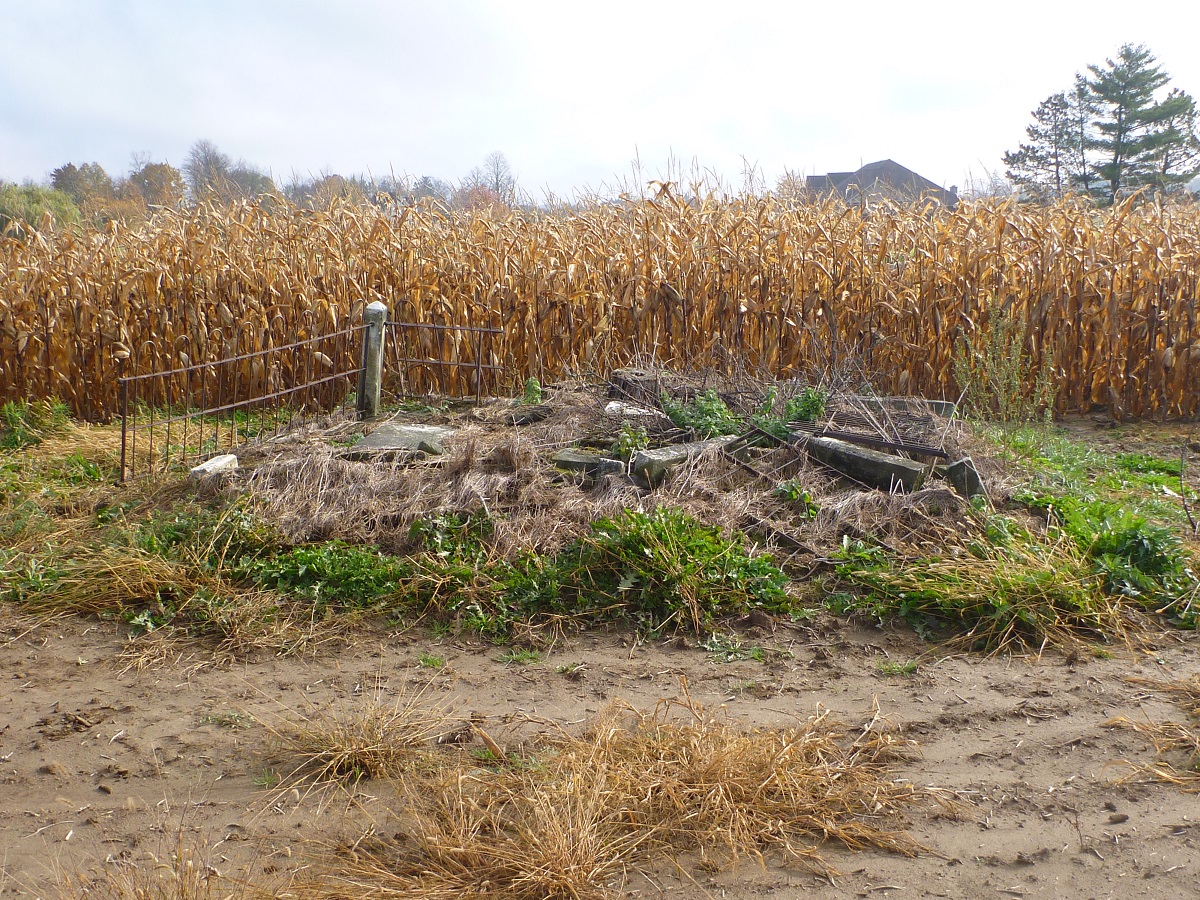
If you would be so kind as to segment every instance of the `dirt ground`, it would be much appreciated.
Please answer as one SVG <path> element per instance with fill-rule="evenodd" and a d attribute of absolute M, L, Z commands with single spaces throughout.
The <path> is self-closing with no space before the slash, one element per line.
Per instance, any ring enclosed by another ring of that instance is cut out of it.
<path fill-rule="evenodd" d="M 156 658 L 153 638 L 134 638 L 118 618 L 71 617 L 35 621 L 3 603 L 0 619 L 0 896 L 84 896 L 88 878 L 115 879 L 177 868 L 179 859 L 278 896 L 302 895 L 305 882 L 368 836 L 402 831 L 396 787 L 378 779 L 318 789 L 290 777 L 302 760 L 282 747 L 277 735 L 287 724 L 416 695 L 451 712 L 443 737 L 483 750 L 478 725 L 506 752 L 529 748 L 541 734 L 580 728 L 617 699 L 644 710 L 685 690 L 707 710 L 748 728 L 794 726 L 825 710 L 851 732 L 884 719 L 916 748 L 911 759 L 895 763 L 893 778 L 929 790 L 929 801 L 908 806 L 901 827 L 927 850 L 914 858 L 826 843 L 818 851 L 835 874 L 824 875 L 776 854 L 716 871 L 699 859 L 658 860 L 648 871 L 631 871 L 614 888 L 630 897 L 921 897 L 1170 898 L 1200 895 L 1200 793 L 1149 778 L 1143 768 L 1161 760 L 1186 768 L 1184 751 L 1158 753 L 1148 737 L 1109 722 L 1185 722 L 1186 713 L 1150 683 L 1200 676 L 1200 636 L 1182 631 L 1154 637 L 1143 650 L 982 656 L 922 641 L 907 627 L 875 628 L 820 613 L 796 623 L 757 617 L 736 627 L 744 645 L 762 647 L 763 660 L 721 661 L 691 638 L 641 643 L 630 630 L 590 631 L 562 638 L 528 665 L 501 659 L 503 648 L 467 636 L 437 637 L 421 623 L 402 632 L 367 623 L 341 641 L 293 657 L 261 650 L 220 658 L 193 640 L 165 646 Z M 552 549 L 589 520 L 641 498 L 632 487 L 586 494 L 551 481 L 544 454 L 575 439 L 602 418 L 590 399 L 514 439 L 504 424 L 507 406 L 417 419 L 466 426 L 473 443 L 442 466 L 458 472 L 453 493 L 437 469 L 380 468 L 373 483 L 335 453 L 263 456 L 260 477 L 241 490 L 265 491 L 290 518 L 276 521 L 294 541 L 369 538 L 387 548 L 389 535 L 403 536 L 413 516 L 430 505 L 455 509 L 483 498 L 512 507 L 505 539 L 519 543 L 534 534 Z M 657 495 L 731 531 L 779 514 L 762 485 L 698 490 L 699 469 Z M 1144 451 L 1168 458 L 1193 438 L 1190 427 L 1158 428 L 1152 433 L 1080 419 L 1065 431 L 1106 452 Z M 870 513 L 872 525 L 886 532 L 899 506 L 848 504 L 826 473 L 798 467 L 829 511 L 805 527 L 837 536 Z M 984 459 L 983 475 L 1001 489 L 1020 474 Z M 98 896 L 210 896 L 204 893 L 100 892 Z M 486 451 L 489 434 L 500 434 L 507 455 Z M 374 533 L 361 535 L 368 508 L 377 513 Z M 395 508 L 375 509 L 382 495 Z"/>
<path fill-rule="evenodd" d="M 1182 713 L 1167 698 L 1127 678 L 1176 679 L 1200 673 L 1196 635 L 1170 635 L 1152 652 L 1119 652 L 1108 658 L 948 655 L 903 629 L 881 630 L 823 618 L 800 624 L 750 627 L 745 637 L 768 649 L 765 661 L 721 662 L 686 642 L 638 644 L 628 633 L 586 633 L 560 642 L 534 665 L 504 664 L 496 646 L 433 637 L 422 627 L 403 633 L 367 629 L 339 651 L 314 657 L 219 661 L 197 650 L 138 671 L 129 664 L 125 626 L 74 617 L 37 625 L 7 612 L 0 645 L 0 895 L 61 896 L 65 876 L 163 861 L 181 848 L 192 848 L 201 863 L 285 895 L 291 880 L 305 877 L 339 841 L 349 846 L 370 828 L 386 833 L 395 823 L 387 784 L 363 780 L 350 792 L 312 792 L 275 783 L 296 764 L 272 739 L 273 723 L 425 688 L 427 701 L 448 704 L 456 720 L 480 722 L 507 751 L 554 724 L 577 725 L 618 697 L 642 708 L 678 693 L 684 677 L 696 701 L 749 725 L 787 725 L 824 708 L 851 728 L 866 723 L 877 711 L 918 744 L 919 758 L 899 764 L 894 776 L 950 793 L 962 804 L 956 816 L 934 803 L 910 808 L 907 829 L 929 851 L 916 858 L 823 846 L 820 854 L 841 874 L 823 878 L 775 856 L 713 874 L 687 860 L 666 861 L 654 871 L 629 875 L 628 896 L 741 897 L 1195 897 L 1200 854 L 1200 795 L 1140 777 L 1129 767 L 1157 759 L 1150 742 L 1132 731 L 1104 726 L 1111 718 L 1182 721 Z M 887 663 L 920 662 L 912 675 L 887 674 Z M 446 659 L 440 670 L 420 665 L 422 653 Z"/>

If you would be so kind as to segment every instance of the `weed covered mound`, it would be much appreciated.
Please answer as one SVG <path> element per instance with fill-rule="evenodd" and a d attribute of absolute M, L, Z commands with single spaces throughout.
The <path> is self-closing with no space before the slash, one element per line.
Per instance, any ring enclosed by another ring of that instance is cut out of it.
<path fill-rule="evenodd" d="M 790 605 L 786 577 L 767 556 L 750 553 L 739 537 L 732 537 L 677 510 L 661 508 L 649 513 L 631 510 L 593 522 L 588 533 L 553 554 L 525 553 L 511 562 L 489 553 L 486 542 L 492 523 L 478 516 L 444 516 L 415 524 L 412 532 L 420 538 L 424 552 L 412 558 L 413 574 L 407 585 L 411 597 L 435 614 L 465 616 L 470 627 L 495 635 L 506 634 L 517 620 L 568 619 L 580 622 L 626 621 L 651 634 L 684 626 L 703 633 L 719 617 L 745 614 L 758 607 L 783 612 Z"/>
<path fill-rule="evenodd" d="M 517 898 L 614 897 L 627 870 L 680 853 L 698 853 L 701 866 L 713 871 L 745 857 L 776 850 L 818 871 L 830 871 L 819 855 L 819 844 L 829 841 L 854 849 L 873 847 L 914 856 L 921 847 L 896 826 L 900 808 L 929 795 L 891 776 L 890 764 L 911 748 L 875 720 L 851 733 L 822 712 L 791 729 L 753 729 L 710 717 L 685 694 L 682 700 L 662 701 L 649 713 L 614 704 L 579 737 L 564 736 L 539 744 L 531 754 L 488 768 L 413 769 L 396 784 L 405 832 L 360 849 L 354 861 L 338 860 L 330 885 L 339 896 L 457 897 L 482 895 Z"/>

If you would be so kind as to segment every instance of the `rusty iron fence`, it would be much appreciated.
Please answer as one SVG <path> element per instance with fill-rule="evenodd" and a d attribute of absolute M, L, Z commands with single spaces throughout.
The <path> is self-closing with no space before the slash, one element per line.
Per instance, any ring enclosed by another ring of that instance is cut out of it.
<path fill-rule="evenodd" d="M 409 322 L 388 319 L 384 353 L 385 387 L 390 394 L 408 397 L 430 395 L 462 398 L 474 395 L 476 402 L 507 386 L 506 375 L 512 367 L 505 364 L 504 331 L 499 327 Z"/>
<path fill-rule="evenodd" d="M 358 325 L 293 342 L 230 356 L 215 361 L 123 377 L 118 380 L 121 424 L 121 481 L 163 473 L 173 465 L 194 464 L 254 441 L 275 436 L 323 417 L 345 415 L 355 410 L 354 399 L 361 368 L 361 354 L 356 352 L 365 326 Z"/>

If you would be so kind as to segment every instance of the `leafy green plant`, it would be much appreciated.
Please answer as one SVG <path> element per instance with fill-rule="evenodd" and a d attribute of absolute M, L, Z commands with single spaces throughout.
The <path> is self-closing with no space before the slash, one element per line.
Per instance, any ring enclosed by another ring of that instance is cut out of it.
<path fill-rule="evenodd" d="M 725 537 L 717 527 L 705 525 L 677 509 L 661 508 L 650 513 L 630 510 L 593 523 L 589 533 L 560 552 L 551 579 L 531 579 L 524 587 L 529 593 L 523 601 L 542 611 L 601 618 L 628 617 L 648 631 L 656 632 L 666 627 L 686 625 L 703 632 L 717 616 L 744 613 L 755 607 L 782 611 L 789 605 L 785 577 L 766 555 L 752 556 L 746 551 L 740 538 Z"/>
<path fill-rule="evenodd" d="M 426 668 L 439 669 L 445 667 L 445 658 L 441 656 L 430 653 L 422 653 L 418 658 L 418 664 L 422 667 Z"/>
<path fill-rule="evenodd" d="M 785 418 L 787 422 L 812 422 L 824 416 L 829 394 L 819 387 L 808 386 L 799 394 L 789 398 L 785 404 Z"/>
<path fill-rule="evenodd" d="M 884 660 L 879 663 L 879 670 L 883 675 L 892 676 L 911 676 L 917 672 L 919 665 L 916 660 L 910 660 L 903 662 L 898 662 L 890 660 Z"/>
<path fill-rule="evenodd" d="M 1098 587 L 1077 547 L 1069 539 L 1040 544 L 1026 533 L 1017 533 L 1006 546 L 977 541 L 971 557 L 900 559 L 856 547 L 841 554 L 835 569 L 838 584 L 851 591 L 838 590 L 830 598 L 830 607 L 839 613 L 864 612 L 882 621 L 893 617 L 904 620 L 924 638 L 940 628 L 965 635 L 975 647 L 995 651 L 1015 645 L 1069 644 L 1083 636 L 1110 641 L 1124 632 L 1124 615 L 1120 605 Z"/>
<path fill-rule="evenodd" d="M 1117 468 L 1124 471 L 1140 474 L 1156 474 L 1176 476 L 1181 475 L 1182 465 L 1179 459 L 1166 460 L 1140 453 L 1123 453 L 1115 455 L 1114 462 Z"/>
<path fill-rule="evenodd" d="M 774 496 L 794 507 L 801 517 L 805 519 L 813 519 L 820 513 L 820 506 L 813 498 L 809 492 L 798 479 L 790 479 L 779 484 L 772 492 Z"/>
<path fill-rule="evenodd" d="M 634 425 L 625 421 L 617 438 L 612 445 L 612 453 L 621 460 L 628 460 L 637 452 L 649 447 L 649 438 L 647 430 L 644 425 Z"/>
<path fill-rule="evenodd" d="M 665 391 L 661 394 L 660 401 L 663 411 L 677 427 L 693 430 L 701 439 L 736 433 L 741 429 L 741 420 L 728 407 L 723 399 L 710 389 L 697 396 L 690 403 L 682 404 L 672 398 Z"/>
<path fill-rule="evenodd" d="M 543 391 L 538 379 L 531 377 L 524 382 L 522 402 L 528 405 L 536 405 L 541 403 L 543 398 Z"/>
<path fill-rule="evenodd" d="M 498 660 L 508 665 L 516 664 L 523 665 L 528 665 L 537 663 L 541 661 L 542 657 L 540 652 L 536 650 L 528 648 L 514 648 L 501 654 Z"/>
<path fill-rule="evenodd" d="M 243 573 L 261 585 L 310 600 L 319 610 L 331 606 L 366 608 L 397 591 L 397 582 L 411 573 L 403 563 L 374 549 L 349 545 L 338 540 L 321 544 L 298 547 L 279 555 L 255 561 L 242 568 Z"/>

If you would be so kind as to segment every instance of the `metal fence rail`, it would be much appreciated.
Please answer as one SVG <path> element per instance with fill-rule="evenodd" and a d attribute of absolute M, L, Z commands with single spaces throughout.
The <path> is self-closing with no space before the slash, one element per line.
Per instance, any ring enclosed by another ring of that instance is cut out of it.
<path fill-rule="evenodd" d="M 385 323 L 388 335 L 384 351 L 384 367 L 387 373 L 389 391 L 403 396 L 440 395 L 450 397 L 475 396 L 476 403 L 505 384 L 504 374 L 510 367 L 504 364 L 503 329 L 494 327 L 410 322 L 389 320 Z"/>
<path fill-rule="evenodd" d="M 277 434 L 318 417 L 353 410 L 352 400 L 361 370 L 359 347 L 363 324 L 299 341 L 239 354 L 216 361 L 119 378 L 119 399 L 122 428 L 121 449 L 121 480 L 156 474 L 175 464 L 195 463 L 259 439 Z"/>

